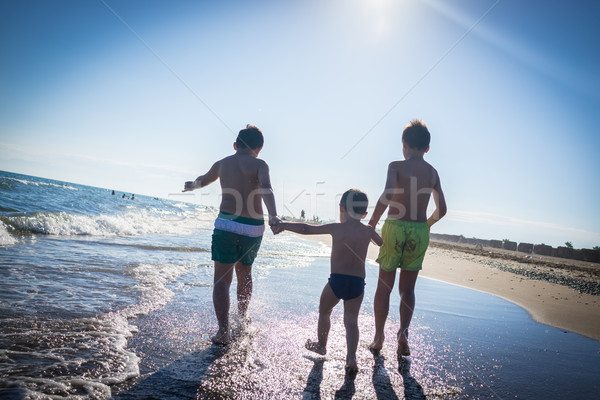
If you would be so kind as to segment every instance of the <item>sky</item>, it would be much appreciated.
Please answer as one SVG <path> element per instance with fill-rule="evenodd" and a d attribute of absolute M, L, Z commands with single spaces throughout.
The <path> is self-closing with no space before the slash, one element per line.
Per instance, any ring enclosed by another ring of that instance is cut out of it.
<path fill-rule="evenodd" d="M 259 156 L 269 163 L 279 214 L 298 217 L 301 211 L 325 220 L 338 218 L 339 195 L 352 186 L 366 191 L 373 206 L 384 187 L 388 163 L 402 159 L 401 131 L 412 118 L 424 119 L 432 134 L 431 148 L 424 158 L 438 170 L 449 209 L 447 216 L 432 228 L 432 232 L 560 246 L 569 241 L 577 248 L 600 246 L 599 183 L 600 151 L 600 1 L 477 0 L 386 0 L 222 1 L 80 0 L 0 1 L 0 170 L 213 206 L 219 203 L 218 183 L 192 193 L 181 194 L 182 183 L 206 172 L 215 161 L 232 153 L 237 132 L 248 123 L 257 125 L 265 134 L 265 145 Z"/>

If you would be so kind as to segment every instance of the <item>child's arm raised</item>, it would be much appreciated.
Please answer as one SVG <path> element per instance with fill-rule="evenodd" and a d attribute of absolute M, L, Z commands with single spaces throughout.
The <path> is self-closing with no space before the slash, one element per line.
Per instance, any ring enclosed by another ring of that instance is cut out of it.
<path fill-rule="evenodd" d="M 207 173 L 198 177 L 195 181 L 189 181 L 185 182 L 183 192 L 192 191 L 203 187 L 215 181 L 219 178 L 219 162 L 215 162 Z"/>
<path fill-rule="evenodd" d="M 443 217 L 447 213 L 447 208 L 444 194 L 442 190 L 440 181 L 439 176 L 436 171 L 436 182 L 433 187 L 432 194 L 436 208 L 433 213 L 428 219 L 427 221 L 429 228 Z"/>

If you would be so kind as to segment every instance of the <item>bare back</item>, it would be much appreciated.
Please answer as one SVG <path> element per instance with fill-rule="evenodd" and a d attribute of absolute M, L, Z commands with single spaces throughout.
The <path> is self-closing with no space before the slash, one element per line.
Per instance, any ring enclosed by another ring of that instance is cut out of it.
<path fill-rule="evenodd" d="M 222 190 L 222 198 L 219 210 L 229 213 L 241 216 L 258 219 L 262 219 L 263 215 L 261 191 L 261 175 L 265 176 L 262 170 L 266 170 L 266 175 L 268 180 L 268 165 L 262 160 L 245 153 L 237 153 L 218 161 L 218 173 Z"/>
<path fill-rule="evenodd" d="M 421 158 L 415 158 L 402 161 L 397 161 L 390 163 L 388 171 L 388 180 L 386 184 L 386 190 L 391 197 L 389 206 L 388 217 L 401 220 L 417 222 L 427 222 L 427 208 L 432 192 L 439 184 L 439 179 L 437 171 L 428 163 Z"/>
<path fill-rule="evenodd" d="M 374 229 L 355 220 L 350 220 L 343 223 L 332 224 L 331 230 L 332 240 L 331 265 L 331 273 L 350 275 L 365 278 L 365 261 L 369 244 L 374 235 Z"/>

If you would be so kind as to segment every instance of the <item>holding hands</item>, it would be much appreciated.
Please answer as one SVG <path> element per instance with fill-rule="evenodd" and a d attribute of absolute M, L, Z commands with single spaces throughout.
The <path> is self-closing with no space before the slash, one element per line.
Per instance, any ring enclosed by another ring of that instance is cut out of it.
<path fill-rule="evenodd" d="M 270 216 L 269 219 L 269 224 L 274 234 L 280 233 L 283 229 L 282 228 L 282 223 L 281 219 L 277 216 Z"/>
<path fill-rule="evenodd" d="M 275 235 L 285 230 L 285 225 L 284 223 L 280 221 L 279 223 L 270 225 L 272 231 Z"/>

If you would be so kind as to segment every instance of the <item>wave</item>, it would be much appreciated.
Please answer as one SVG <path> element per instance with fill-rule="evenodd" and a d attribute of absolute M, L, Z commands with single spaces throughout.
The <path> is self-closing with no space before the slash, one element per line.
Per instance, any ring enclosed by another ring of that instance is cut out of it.
<path fill-rule="evenodd" d="M 15 178 L 7 177 L 0 177 L 0 185 L 9 186 L 13 182 L 19 183 L 25 185 L 42 186 L 53 187 L 71 190 L 79 190 L 74 187 L 67 184 L 56 183 L 46 182 L 38 182 Z"/>
<path fill-rule="evenodd" d="M 0 349 L 0 361 L 4 374 L 4 385 L 22 388 L 22 398 L 57 398 L 106 399 L 111 397 L 111 386 L 140 376 L 140 358 L 127 347 L 128 341 L 138 329 L 132 322 L 132 318 L 150 313 L 166 305 L 175 295 L 167 286 L 189 270 L 193 265 L 135 263 L 128 266 L 126 274 L 138 283 L 132 289 L 141 294 L 137 302 L 123 308 L 92 317 L 63 319 L 37 315 L 27 317 L 3 319 L 3 327 L 0 331 L 0 341 L 10 336 L 12 340 L 29 345 L 18 347 Z"/>
<path fill-rule="evenodd" d="M 61 236 L 134 236 L 148 234 L 189 234 L 200 228 L 208 227 L 208 220 L 197 216 L 173 216 L 169 217 L 152 215 L 147 210 L 129 210 L 121 215 L 102 215 L 94 216 L 75 214 L 64 212 L 35 212 L 27 215 L 9 216 L 1 216 L 0 221 L 14 234 L 39 234 Z"/>
<path fill-rule="evenodd" d="M 7 246 L 12 245 L 17 243 L 17 239 L 16 239 L 12 236 L 10 234 L 7 229 L 7 227 L 1 220 L 0 222 L 0 246 Z"/>
<path fill-rule="evenodd" d="M 135 248 L 145 250 L 167 251 L 186 252 L 209 252 L 212 250 L 209 248 L 194 247 L 182 246 L 159 246 L 155 245 L 135 244 L 122 243 L 106 242 L 92 242 L 86 241 L 86 243 L 92 243 L 101 245 L 123 247 Z"/>

